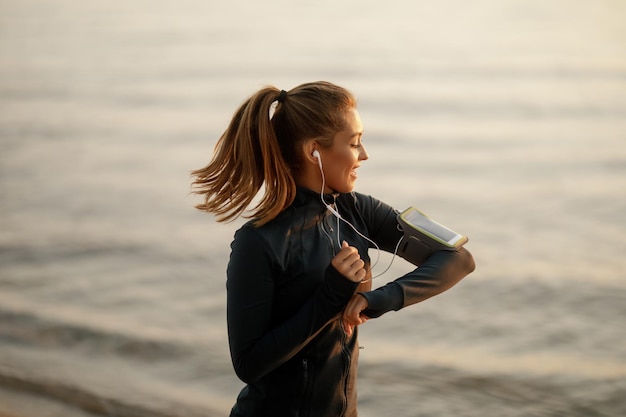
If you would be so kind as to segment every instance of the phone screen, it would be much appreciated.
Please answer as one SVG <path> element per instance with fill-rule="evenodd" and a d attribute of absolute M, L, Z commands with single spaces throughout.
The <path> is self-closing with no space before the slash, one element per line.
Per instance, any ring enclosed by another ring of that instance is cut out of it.
<path fill-rule="evenodd" d="M 417 210 L 413 210 L 404 217 L 406 221 L 420 228 L 442 240 L 451 244 L 456 243 L 461 237 L 460 235 L 444 226 L 432 220 L 421 213 Z"/>

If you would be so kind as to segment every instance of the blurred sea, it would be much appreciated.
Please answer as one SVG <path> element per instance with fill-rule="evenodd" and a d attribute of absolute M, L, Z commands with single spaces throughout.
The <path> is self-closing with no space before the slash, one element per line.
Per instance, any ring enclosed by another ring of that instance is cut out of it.
<path fill-rule="evenodd" d="M 413 205 L 468 236 L 478 269 L 446 294 L 367 323 L 361 329 L 360 416 L 519 417 L 536 416 L 617 417 L 626 415 L 626 256 L 626 3 L 618 0 L 489 0 L 395 1 L 240 2 L 139 0 L 122 1 L 0 0 L 0 415 L 85 417 L 91 414 L 120 417 L 226 416 L 241 386 L 230 366 L 225 325 L 225 270 L 231 238 L 242 221 L 224 225 L 192 208 L 198 199 L 189 194 L 189 171 L 208 163 L 214 145 L 239 103 L 267 83 L 287 90 L 303 82 L 324 79 L 350 88 L 357 96 L 370 158 L 361 168 L 357 191 L 371 194 L 400 209 Z M 389 272 L 374 282 L 379 286 L 409 270 L 403 260 L 395 260 Z M 392 258 L 383 255 L 381 271 Z"/>

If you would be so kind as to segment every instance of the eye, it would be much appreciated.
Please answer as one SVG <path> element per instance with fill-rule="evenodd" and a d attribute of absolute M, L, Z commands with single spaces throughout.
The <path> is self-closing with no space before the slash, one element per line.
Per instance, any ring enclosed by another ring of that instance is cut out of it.
<path fill-rule="evenodd" d="M 362 143 L 363 142 L 362 137 L 363 136 L 362 132 L 360 133 L 358 133 L 352 136 L 352 141 L 350 144 L 351 147 L 355 149 L 361 148 L 363 146 Z"/>

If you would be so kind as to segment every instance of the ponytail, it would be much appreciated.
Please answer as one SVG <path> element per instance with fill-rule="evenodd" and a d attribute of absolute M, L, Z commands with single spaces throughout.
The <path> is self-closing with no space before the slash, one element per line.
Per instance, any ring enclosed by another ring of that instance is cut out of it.
<path fill-rule="evenodd" d="M 296 185 L 292 173 L 300 167 L 299 145 L 305 140 L 315 138 L 324 146 L 330 146 L 335 133 L 342 129 L 344 111 L 356 104 L 351 94 L 342 88 L 326 82 L 304 84 L 288 92 L 271 87 L 265 87 L 245 101 L 235 113 L 228 127 L 216 144 L 212 160 L 206 167 L 192 171 L 194 194 L 204 195 L 204 202 L 196 205 L 197 209 L 215 214 L 218 221 L 230 221 L 242 215 L 258 194 L 260 199 L 246 217 L 254 217 L 256 227 L 267 223 L 292 203 L 296 193 Z"/>

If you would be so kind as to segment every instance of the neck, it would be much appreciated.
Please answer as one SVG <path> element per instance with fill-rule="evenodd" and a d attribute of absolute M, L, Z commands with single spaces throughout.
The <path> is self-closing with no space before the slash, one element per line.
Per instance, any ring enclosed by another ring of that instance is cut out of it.
<path fill-rule="evenodd" d="M 324 182 L 322 178 L 320 170 L 316 166 L 315 169 L 304 169 L 298 173 L 295 177 L 295 182 L 297 186 L 311 190 L 317 193 L 320 193 Z M 334 193 L 334 191 L 326 185 L 324 188 L 323 193 L 328 194 Z"/>

